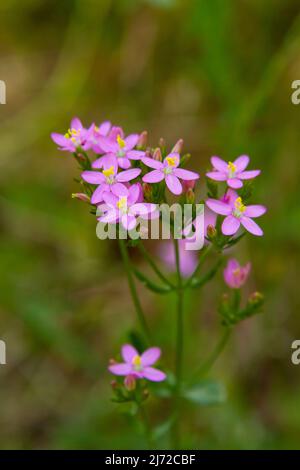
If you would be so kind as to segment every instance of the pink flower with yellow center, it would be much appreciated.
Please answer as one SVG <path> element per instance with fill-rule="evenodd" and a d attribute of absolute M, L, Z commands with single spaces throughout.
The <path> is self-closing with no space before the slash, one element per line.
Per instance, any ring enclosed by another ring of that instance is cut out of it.
<path fill-rule="evenodd" d="M 245 266 L 241 266 L 236 259 L 229 259 L 223 273 L 226 284 L 231 288 L 237 289 L 241 287 L 246 281 L 249 275 L 251 268 L 251 264 L 247 263 Z"/>
<path fill-rule="evenodd" d="M 193 181 L 199 179 L 199 174 L 186 169 L 178 168 L 180 161 L 180 157 L 178 153 L 170 153 L 164 160 L 163 162 L 147 157 L 142 158 L 142 162 L 147 166 L 154 169 L 154 170 L 148 173 L 142 178 L 145 183 L 156 183 L 165 180 L 166 184 L 168 188 L 173 194 L 178 195 L 182 193 L 183 189 L 180 180 L 181 179 L 185 181 Z"/>
<path fill-rule="evenodd" d="M 239 229 L 241 225 L 249 232 L 257 236 L 262 236 L 264 231 L 251 219 L 261 216 L 266 212 L 266 208 L 261 205 L 253 205 L 245 206 L 242 201 L 241 197 L 235 197 L 229 203 L 214 199 L 208 199 L 205 204 L 215 213 L 226 216 L 221 227 L 223 235 L 234 235 Z"/>
<path fill-rule="evenodd" d="M 123 195 L 126 188 L 124 184 L 136 178 L 141 172 L 141 170 L 137 168 L 128 170 L 118 173 L 118 168 L 116 160 L 114 157 L 108 157 L 104 163 L 104 167 L 102 172 L 92 171 L 84 171 L 81 175 L 83 180 L 91 184 L 98 185 L 98 188 L 94 192 L 91 198 L 91 204 L 97 204 L 104 200 L 103 199 L 105 193 L 112 193 L 119 196 Z"/>
<path fill-rule="evenodd" d="M 241 188 L 243 185 L 243 180 L 251 179 L 254 178 L 260 174 L 260 170 L 244 171 L 248 165 L 250 158 L 246 155 L 242 155 L 233 162 L 228 162 L 228 163 L 216 156 L 211 157 L 211 162 L 213 167 L 213 171 L 207 173 L 206 176 L 214 180 L 219 181 L 226 181 L 228 186 L 235 189 Z"/>
<path fill-rule="evenodd" d="M 139 160 L 145 155 L 145 151 L 134 150 L 134 148 L 137 144 L 139 140 L 139 134 L 132 134 L 126 137 L 125 138 L 121 129 L 117 135 L 115 135 L 115 131 L 112 130 L 111 135 L 107 138 L 103 137 L 99 137 L 98 142 L 99 146 L 105 154 L 94 162 L 92 163 L 93 168 L 102 168 L 108 157 L 115 156 L 118 166 L 123 169 L 128 169 L 131 165 L 131 160 Z"/>
<path fill-rule="evenodd" d="M 59 146 L 59 150 L 71 152 L 75 152 L 79 149 L 87 150 L 91 148 L 90 137 L 92 133 L 94 124 L 88 129 L 84 128 L 80 120 L 76 117 L 72 119 L 70 129 L 64 134 L 52 133 L 51 136 L 52 140 Z"/>
<path fill-rule="evenodd" d="M 112 374 L 120 376 L 132 376 L 138 379 L 147 379 L 151 381 L 158 382 L 162 381 L 166 379 L 166 374 L 152 366 L 159 358 L 161 354 L 160 348 L 154 347 L 147 349 L 141 356 L 134 347 L 126 343 L 122 348 L 121 352 L 124 362 L 115 364 L 109 366 L 108 369 Z"/>

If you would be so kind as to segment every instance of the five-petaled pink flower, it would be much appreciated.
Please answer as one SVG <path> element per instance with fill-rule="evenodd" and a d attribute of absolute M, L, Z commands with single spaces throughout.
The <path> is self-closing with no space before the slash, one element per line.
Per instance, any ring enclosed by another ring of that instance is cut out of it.
<path fill-rule="evenodd" d="M 104 204 L 99 205 L 99 210 L 103 214 L 97 219 L 103 223 L 121 223 L 125 230 L 133 230 L 137 224 L 137 217 L 147 220 L 147 219 L 159 217 L 159 212 L 156 205 L 152 203 L 140 202 L 141 189 L 140 184 L 135 184 L 128 188 L 124 186 L 118 195 L 106 192 L 103 196 Z"/>
<path fill-rule="evenodd" d="M 94 192 L 91 198 L 91 204 L 97 204 L 104 200 L 104 194 L 112 192 L 114 194 L 119 195 L 123 195 L 126 188 L 124 184 L 136 178 L 141 173 L 141 169 L 135 168 L 131 169 L 118 173 L 118 168 L 116 159 L 112 156 L 105 160 L 104 164 L 104 168 L 102 172 L 92 171 L 84 171 L 81 175 L 83 180 L 91 184 L 99 185 L 97 189 Z"/>
<path fill-rule="evenodd" d="M 196 180 L 200 177 L 198 174 L 189 170 L 178 168 L 180 161 L 180 157 L 178 153 L 171 153 L 164 159 L 163 163 L 154 159 L 147 157 L 142 158 L 142 162 L 147 166 L 154 169 L 154 170 L 148 173 L 143 177 L 143 181 L 147 183 L 156 183 L 165 180 L 166 184 L 169 189 L 173 194 L 177 195 L 181 194 L 183 190 L 181 182 L 180 183 L 179 178 L 186 181 L 191 181 Z"/>
<path fill-rule="evenodd" d="M 205 175 L 214 180 L 219 181 L 226 181 L 228 186 L 235 189 L 241 188 L 243 185 L 243 180 L 251 179 L 254 178 L 260 174 L 260 170 L 244 171 L 249 163 L 249 157 L 246 155 L 242 155 L 233 162 L 228 162 L 228 163 L 216 156 L 211 157 L 211 162 L 214 170 Z"/>
<path fill-rule="evenodd" d="M 241 223 L 246 230 L 254 235 L 259 236 L 263 236 L 263 230 L 251 219 L 261 216 L 266 212 L 266 208 L 261 205 L 253 205 L 245 206 L 242 201 L 241 197 L 236 197 L 233 201 L 229 203 L 214 199 L 208 199 L 206 202 L 207 206 L 213 211 L 218 214 L 226 216 L 222 224 L 222 233 L 225 235 L 233 235 L 239 230 Z"/>
<path fill-rule="evenodd" d="M 251 268 L 251 263 L 248 263 L 244 266 L 240 266 L 237 260 L 232 258 L 233 259 L 229 259 L 223 273 L 226 284 L 231 288 L 237 289 L 241 287 L 246 281 L 250 272 Z"/>
<path fill-rule="evenodd" d="M 145 155 L 145 151 L 134 150 L 134 148 L 137 144 L 139 140 L 139 134 L 132 134 L 124 138 L 123 135 L 123 131 L 120 129 L 119 133 L 115 136 L 113 131 L 109 137 L 99 137 L 98 142 L 99 147 L 100 147 L 105 155 L 104 155 L 92 163 L 93 168 L 102 168 L 108 157 L 115 156 L 118 166 L 123 169 L 128 169 L 131 165 L 131 160 L 139 160 Z"/>
<path fill-rule="evenodd" d="M 91 125 L 89 129 L 84 128 L 80 120 L 76 117 L 71 120 L 71 126 L 67 133 L 63 134 L 56 133 L 52 133 L 51 136 L 52 140 L 58 145 L 60 150 L 64 151 L 73 152 L 77 151 L 79 149 L 88 150 L 91 146 L 90 138 L 93 132 L 94 124 Z"/>
<path fill-rule="evenodd" d="M 123 346 L 121 351 L 124 362 L 115 364 L 109 366 L 108 370 L 115 375 L 122 376 L 126 376 L 131 375 L 138 379 L 144 378 L 155 382 L 159 382 L 165 380 L 166 374 L 155 368 L 151 367 L 159 358 L 161 354 L 161 350 L 155 346 L 148 349 L 141 355 L 138 352 L 133 346 L 127 344 Z"/>

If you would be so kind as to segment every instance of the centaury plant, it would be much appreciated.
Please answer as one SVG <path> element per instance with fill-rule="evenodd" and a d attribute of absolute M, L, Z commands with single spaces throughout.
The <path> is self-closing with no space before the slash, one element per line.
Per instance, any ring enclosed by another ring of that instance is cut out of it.
<path fill-rule="evenodd" d="M 151 391 L 158 399 L 162 394 L 160 382 L 166 383 L 162 393 L 172 400 L 171 414 L 163 429 L 172 436 L 172 447 L 180 447 L 181 404 L 184 399 L 197 403 L 213 401 L 214 387 L 203 388 L 198 378 L 209 371 L 221 353 L 235 324 L 259 312 L 263 302 L 263 296 L 257 292 L 252 293 L 246 302 L 242 300 L 241 289 L 248 277 L 251 267 L 249 262 L 243 267 L 234 259 L 229 259 L 224 270 L 224 280 L 230 291 L 220 299 L 218 312 L 224 329 L 221 339 L 206 361 L 198 370 L 191 371 L 184 365 L 184 297 L 187 290 L 201 288 L 211 281 L 224 262 L 227 251 L 237 243 L 247 232 L 256 236 L 263 236 L 263 231 L 253 219 L 265 214 L 265 206 L 250 204 L 252 180 L 260 174 L 259 170 L 246 170 L 250 160 L 248 156 L 242 155 L 232 162 L 226 162 L 215 156 L 211 158 L 212 169 L 206 175 L 207 199 L 201 202 L 205 208 L 204 213 L 197 210 L 195 186 L 201 176 L 185 167 L 190 158 L 189 154 L 182 155 L 183 142 L 181 138 L 169 152 L 162 138 L 156 147 L 149 146 L 147 132 L 125 136 L 122 128 L 107 122 L 85 128 L 78 118 L 74 118 L 66 134 L 53 133 L 52 138 L 60 150 L 72 153 L 81 168 L 81 191 L 71 196 L 89 204 L 101 227 L 115 228 L 114 234 L 118 240 L 130 291 L 140 327 L 141 339 L 135 344 L 124 344 L 121 348 L 121 361 L 110 360 L 108 370 L 115 378 L 112 383 L 113 401 L 120 403 L 131 403 L 137 417 L 143 421 L 146 436 L 150 447 L 155 447 L 157 433 L 150 429 L 145 404 L 149 394 L 147 383 L 152 382 Z M 136 285 L 136 280 L 158 295 L 175 293 L 177 301 L 174 370 L 164 372 L 154 366 L 161 356 L 164 345 L 157 347 L 154 334 L 149 328 Z M 172 205 L 175 197 L 180 208 L 190 207 L 192 216 L 186 221 L 182 213 L 180 217 L 180 229 L 175 227 L 176 213 L 171 213 L 169 224 L 170 241 L 160 241 L 159 254 L 165 263 L 168 272 L 164 273 L 144 246 L 143 240 L 150 232 L 140 221 L 165 223 L 161 206 Z M 136 267 L 129 254 L 128 246 L 138 249 L 157 277 L 157 281 L 150 278 Z M 198 250 L 191 249 L 191 242 L 195 240 L 200 229 L 204 242 Z M 207 272 L 202 273 L 207 255 L 216 257 L 215 262 Z M 177 278 L 167 273 L 174 270 Z"/>

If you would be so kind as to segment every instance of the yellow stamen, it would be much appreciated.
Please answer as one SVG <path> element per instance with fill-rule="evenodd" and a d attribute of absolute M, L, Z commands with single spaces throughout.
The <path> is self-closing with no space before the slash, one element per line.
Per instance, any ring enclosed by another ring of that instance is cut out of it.
<path fill-rule="evenodd" d="M 234 163 L 230 162 L 229 161 L 227 166 L 228 170 L 232 173 L 235 173 L 236 171 L 236 165 L 235 167 Z"/>
<path fill-rule="evenodd" d="M 237 277 L 240 275 L 240 268 L 236 268 L 233 272 L 233 274 L 236 278 Z"/>
<path fill-rule="evenodd" d="M 109 169 L 103 170 L 103 172 L 101 173 L 103 173 L 105 177 L 109 177 L 114 175 L 114 168 L 112 165 Z"/>
<path fill-rule="evenodd" d="M 170 157 L 166 157 L 166 159 L 168 166 L 173 167 L 176 165 L 178 160 L 177 157 L 172 157 L 168 156 Z"/>
<path fill-rule="evenodd" d="M 240 213 L 244 213 L 246 209 L 246 207 L 242 202 L 242 201 L 241 197 L 238 197 L 235 201 L 234 203 L 236 210 L 240 212 Z"/>
<path fill-rule="evenodd" d="M 133 358 L 132 363 L 135 366 L 139 366 L 137 367 L 141 366 L 141 357 L 138 355 L 137 355 Z"/>
<path fill-rule="evenodd" d="M 120 135 L 117 136 L 117 141 L 120 148 L 122 149 L 124 148 L 126 144 L 124 140 L 122 139 Z"/>
<path fill-rule="evenodd" d="M 126 208 L 127 204 L 127 198 L 128 197 L 125 196 L 121 197 L 117 203 L 117 207 L 122 210 L 122 209 Z M 138 357 L 137 355 L 136 357 Z"/>
<path fill-rule="evenodd" d="M 64 136 L 64 137 L 69 139 L 70 137 L 69 133 L 66 133 Z"/>

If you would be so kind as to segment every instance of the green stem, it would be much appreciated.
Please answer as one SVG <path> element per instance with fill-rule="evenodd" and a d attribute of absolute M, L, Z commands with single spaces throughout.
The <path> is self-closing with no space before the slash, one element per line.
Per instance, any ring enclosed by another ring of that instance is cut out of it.
<path fill-rule="evenodd" d="M 155 263 L 150 255 L 145 248 L 142 242 L 138 244 L 138 247 L 140 251 L 144 257 L 148 262 L 152 268 L 153 270 L 161 280 L 169 286 L 173 288 L 174 288 L 174 286 L 168 279 L 160 270 Z"/>
<path fill-rule="evenodd" d="M 119 238 L 119 245 L 121 254 L 124 264 L 130 290 L 132 298 L 138 318 L 147 341 L 149 343 L 151 342 L 150 339 L 151 338 L 150 331 L 139 300 L 134 281 L 132 271 L 131 264 L 125 240 Z"/>
<path fill-rule="evenodd" d="M 205 250 L 200 259 L 197 266 L 194 271 L 190 277 L 187 281 L 185 285 L 185 287 L 191 286 L 190 285 L 195 277 L 196 277 L 199 271 L 211 250 L 212 250 L 213 246 L 211 243 Z"/>
<path fill-rule="evenodd" d="M 174 245 L 176 261 L 177 283 L 177 310 L 176 333 L 176 343 L 175 370 L 176 384 L 174 392 L 174 413 L 175 417 L 173 429 L 173 440 L 174 448 L 178 448 L 180 444 L 179 425 L 180 419 L 180 399 L 182 380 L 183 352 L 183 341 L 184 337 L 183 333 L 184 329 L 183 312 L 183 299 L 184 287 L 183 285 L 180 267 L 180 257 L 178 240 L 174 239 Z"/>
<path fill-rule="evenodd" d="M 225 330 L 222 335 L 219 341 L 206 361 L 200 367 L 195 375 L 195 379 L 198 379 L 199 377 L 204 375 L 209 372 L 209 371 L 215 363 L 224 349 L 227 343 L 231 333 L 231 329 L 225 326 Z"/>
<path fill-rule="evenodd" d="M 150 450 L 154 448 L 154 444 L 153 440 L 152 433 L 148 418 L 147 414 L 144 407 L 140 403 L 139 408 L 139 410 L 142 422 L 143 423 L 145 436 L 148 444 L 148 447 Z"/>

